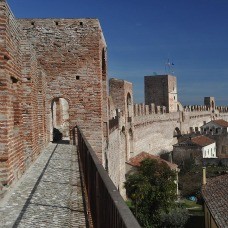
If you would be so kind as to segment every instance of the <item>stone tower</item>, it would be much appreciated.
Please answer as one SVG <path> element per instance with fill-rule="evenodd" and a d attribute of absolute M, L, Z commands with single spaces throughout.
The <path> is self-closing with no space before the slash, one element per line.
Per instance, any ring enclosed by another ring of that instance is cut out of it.
<path fill-rule="evenodd" d="M 215 98 L 213 97 L 204 97 L 204 105 L 208 107 L 206 108 L 209 108 L 213 110 L 215 109 Z"/>
<path fill-rule="evenodd" d="M 112 77 L 109 81 L 109 87 L 110 95 L 114 104 L 115 107 L 125 114 L 124 132 L 126 143 L 125 142 L 126 151 L 126 155 L 125 157 L 126 161 L 130 158 L 131 154 L 133 151 L 133 134 L 134 130 L 133 119 L 133 96 L 132 83 L 128 82 L 127 81 L 113 78 Z"/>
<path fill-rule="evenodd" d="M 167 108 L 167 112 L 175 112 L 178 110 L 177 107 L 178 102 L 177 95 L 177 83 L 176 78 L 175 76 L 167 75 L 159 75 L 157 76 L 145 76 L 144 79 L 145 102 L 146 106 L 154 102 L 155 106 L 164 106 Z"/>

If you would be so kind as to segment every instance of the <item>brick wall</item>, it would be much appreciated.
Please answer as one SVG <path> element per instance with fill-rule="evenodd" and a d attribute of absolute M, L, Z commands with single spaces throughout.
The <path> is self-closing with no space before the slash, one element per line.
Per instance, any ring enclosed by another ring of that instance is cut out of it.
<path fill-rule="evenodd" d="M 22 28 L 29 40 L 35 48 L 38 60 L 45 71 L 47 75 L 47 116 L 51 118 L 51 106 L 53 99 L 59 98 L 63 98 L 67 100 L 69 105 L 69 115 L 70 135 L 72 138 L 72 129 L 77 125 L 81 126 L 87 138 L 102 160 L 102 145 L 107 134 L 107 101 L 106 78 L 106 54 L 105 50 L 106 46 L 98 20 L 94 19 L 31 19 L 29 20 L 19 20 Z"/>
<path fill-rule="evenodd" d="M 17 180 L 36 158 L 42 149 L 47 143 L 47 124 L 45 115 L 46 89 L 45 74 L 37 61 L 35 52 L 23 33 L 21 31 L 20 24 L 14 17 L 5 1 L 0 1 L 0 16 L 1 14 L 0 25 L 1 29 L 0 36 L 0 72 L 0 101 L 1 105 L 0 116 L 0 185 L 10 185 L 13 181 Z"/>
<path fill-rule="evenodd" d="M 42 148 L 44 148 L 47 143 L 47 133 L 45 127 L 47 124 L 46 113 L 45 108 L 46 110 L 46 87 L 45 83 L 46 79 L 46 75 L 43 73 L 38 61 L 37 62 L 36 54 L 31 45 L 23 34 L 23 38 L 21 42 L 22 64 L 22 70 L 23 100 L 22 104 L 23 106 L 23 131 L 24 137 L 25 155 L 24 160 L 26 168 L 28 168 L 32 162 L 36 159 Z"/>
<path fill-rule="evenodd" d="M 18 29 L 18 25 L 8 7 L 3 0 L 0 2 L 1 28 L 1 33 L 0 37 L 1 41 L 0 45 L 1 55 L 0 62 L 1 70 L 0 79 L 1 83 L 0 98 L 1 105 L 0 136 L 0 163 L 1 169 L 0 180 L 3 185 L 10 184 L 15 179 L 19 178 L 24 171 L 23 162 L 23 141 L 20 139 L 23 137 L 22 128 L 22 109 L 21 105 L 22 101 L 22 87 L 21 68 L 20 37 L 18 37 L 19 30 Z"/>

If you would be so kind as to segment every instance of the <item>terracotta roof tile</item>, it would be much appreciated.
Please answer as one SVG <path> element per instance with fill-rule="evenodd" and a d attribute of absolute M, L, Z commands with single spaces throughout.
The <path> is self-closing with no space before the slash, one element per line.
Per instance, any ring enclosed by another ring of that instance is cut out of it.
<path fill-rule="evenodd" d="M 218 119 L 220 120 L 215 120 L 211 121 L 223 127 L 228 127 L 228 122 L 222 119 Z"/>
<path fill-rule="evenodd" d="M 178 167 L 179 166 L 173 163 L 171 163 L 163 159 L 162 159 L 158 156 L 152 155 L 148 153 L 144 152 L 142 152 L 134 157 L 130 158 L 128 162 L 125 162 L 128 164 L 132 166 L 140 167 L 138 166 L 140 166 L 140 162 L 141 162 L 146 159 L 148 158 L 150 159 L 154 159 L 158 161 L 159 162 L 164 162 L 171 168 L 169 169 L 176 170 Z"/>
<path fill-rule="evenodd" d="M 209 145 L 213 143 L 215 143 L 215 142 L 214 140 L 202 135 L 195 137 L 191 139 L 192 142 L 203 147 Z"/>
<path fill-rule="evenodd" d="M 227 174 L 216 177 L 207 180 L 207 184 L 202 187 L 202 194 L 206 204 L 212 215 L 217 225 L 222 228 L 227 227 L 228 227 L 228 174 Z"/>

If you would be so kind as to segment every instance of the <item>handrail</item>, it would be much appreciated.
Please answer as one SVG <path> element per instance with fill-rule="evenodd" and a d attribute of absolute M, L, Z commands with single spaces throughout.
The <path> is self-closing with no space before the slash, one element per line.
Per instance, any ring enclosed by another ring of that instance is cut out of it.
<path fill-rule="evenodd" d="M 87 193 L 89 206 L 94 227 L 97 228 L 139 228 L 140 226 L 128 207 L 120 195 L 117 189 L 113 183 L 105 170 L 101 164 L 96 154 L 86 139 L 79 126 L 77 128 L 77 135 L 78 143 L 79 159 L 82 169 L 84 176 L 84 181 Z"/>

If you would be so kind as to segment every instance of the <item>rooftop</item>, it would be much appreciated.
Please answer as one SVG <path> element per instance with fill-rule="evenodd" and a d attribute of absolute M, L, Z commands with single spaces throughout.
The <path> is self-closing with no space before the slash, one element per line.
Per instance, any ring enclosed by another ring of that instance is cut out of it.
<path fill-rule="evenodd" d="M 141 152 L 141 153 L 137 155 L 134 157 L 130 158 L 128 162 L 125 162 L 128 164 L 132 166 L 139 167 L 141 162 L 146 159 L 152 159 L 157 160 L 160 164 L 160 162 L 164 162 L 169 166 L 171 170 L 176 170 L 178 167 L 179 166 L 174 163 L 171 163 L 163 159 L 162 159 L 158 156 L 152 155 L 148 153 L 144 152 Z"/>
<path fill-rule="evenodd" d="M 209 145 L 213 143 L 215 143 L 215 142 L 214 140 L 207 137 L 203 135 L 201 135 L 196 137 L 195 137 L 191 139 L 192 142 L 198 145 L 203 147 Z"/>
<path fill-rule="evenodd" d="M 174 145 L 175 146 L 197 146 L 204 147 L 214 143 L 216 142 L 214 140 L 203 135 L 198 135 L 200 136 L 190 137 L 189 138 Z"/>
<path fill-rule="evenodd" d="M 218 119 L 220 120 L 215 120 L 211 121 L 223 127 L 228 127 L 228 122 L 222 119 Z"/>
<path fill-rule="evenodd" d="M 208 179 L 207 184 L 202 187 L 202 194 L 206 204 L 212 215 L 217 225 L 222 228 L 224 227 L 228 227 L 228 174 L 224 175 L 222 175 L 214 178 Z"/>

